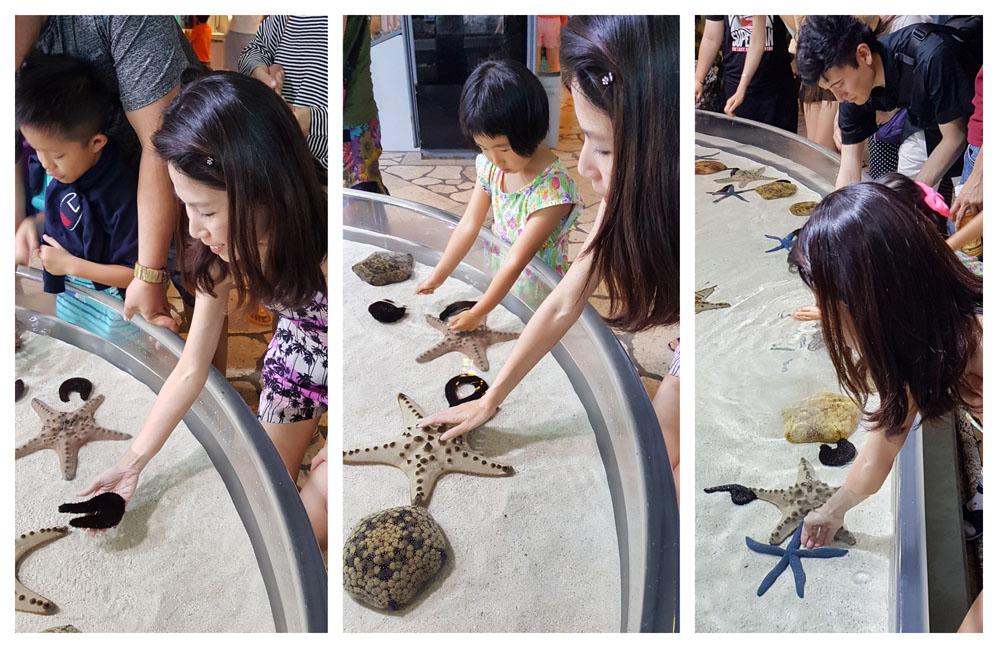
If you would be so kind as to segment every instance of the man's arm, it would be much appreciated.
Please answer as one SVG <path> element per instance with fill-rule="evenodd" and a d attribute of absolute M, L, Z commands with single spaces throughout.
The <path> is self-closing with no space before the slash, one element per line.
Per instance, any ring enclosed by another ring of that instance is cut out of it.
<path fill-rule="evenodd" d="M 161 123 L 164 110 L 178 93 L 180 87 L 178 83 L 161 98 L 146 106 L 125 113 L 139 139 L 141 146 L 137 199 L 139 233 L 138 262 L 144 266 L 157 269 L 166 267 L 169 249 L 176 222 L 176 204 L 166 164 L 156 153 L 152 141 L 152 136 Z M 176 331 L 177 326 L 170 314 L 165 292 L 166 285 L 149 283 L 135 277 L 129 285 L 126 296 L 125 315 L 128 319 L 138 310 L 151 324 L 164 326 Z"/>
<path fill-rule="evenodd" d="M 965 149 L 967 136 L 967 120 L 964 116 L 947 123 L 938 125 L 943 138 L 929 156 L 914 179 L 931 186 L 935 186 Z"/>
<path fill-rule="evenodd" d="M 848 144 L 842 145 L 839 173 L 837 177 L 836 184 L 837 189 L 853 183 L 860 182 L 861 178 L 862 159 L 864 151 L 864 142 L 853 144 Z"/>

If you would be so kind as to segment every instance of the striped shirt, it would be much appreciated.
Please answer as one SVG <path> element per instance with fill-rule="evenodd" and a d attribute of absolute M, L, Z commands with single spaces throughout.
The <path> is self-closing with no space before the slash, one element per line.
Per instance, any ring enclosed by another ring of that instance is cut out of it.
<path fill-rule="evenodd" d="M 239 57 L 239 72 L 249 75 L 256 66 L 269 66 L 275 63 L 282 65 L 285 74 L 281 94 L 289 105 L 310 107 L 310 126 L 306 139 L 311 152 L 324 169 L 328 169 L 328 16 L 289 16 L 269 15 L 264 18 L 254 37 Z"/>

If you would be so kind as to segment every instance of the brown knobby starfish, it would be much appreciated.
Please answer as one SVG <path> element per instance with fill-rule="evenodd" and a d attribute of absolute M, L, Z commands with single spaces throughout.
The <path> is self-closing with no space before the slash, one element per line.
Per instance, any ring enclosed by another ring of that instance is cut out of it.
<path fill-rule="evenodd" d="M 761 167 L 753 170 L 745 169 L 737 169 L 732 172 L 730 176 L 722 179 L 713 179 L 718 183 L 726 184 L 727 183 L 735 183 L 740 189 L 744 188 L 748 184 L 755 181 L 774 181 L 779 179 L 764 176 L 765 167 Z"/>
<path fill-rule="evenodd" d="M 799 524 L 809 512 L 823 505 L 840 487 L 833 487 L 817 478 L 813 467 L 805 458 L 800 458 L 796 484 L 783 489 L 748 488 L 760 499 L 769 502 L 780 509 L 782 517 L 767 541 L 774 546 L 780 544 L 795 531 Z M 847 529 L 842 527 L 836 532 L 834 539 L 851 545 L 855 544 L 855 538 Z"/>
<path fill-rule="evenodd" d="M 94 412 L 103 402 L 106 396 L 98 395 L 89 400 L 80 408 L 71 412 L 56 411 L 37 398 L 32 400 L 32 407 L 42 420 L 42 429 L 39 434 L 15 450 L 15 460 L 43 449 L 53 449 L 59 456 L 64 479 L 71 480 L 75 478 L 78 461 L 78 450 L 88 442 L 99 440 L 129 440 L 131 435 L 98 426 L 94 418 Z"/>
<path fill-rule="evenodd" d="M 484 372 L 489 370 L 489 363 L 486 352 L 487 348 L 492 344 L 516 339 L 520 333 L 493 330 L 482 324 L 472 330 L 463 332 L 454 331 L 449 328 L 447 323 L 431 315 L 425 315 L 426 320 L 429 324 L 443 333 L 445 337 L 441 342 L 419 355 L 415 360 L 420 364 L 437 358 L 451 351 L 461 352 L 473 361 L 477 368 Z"/>
<path fill-rule="evenodd" d="M 67 527 L 57 527 L 55 528 L 45 528 L 19 535 L 15 539 L 15 610 L 30 613 L 47 615 L 55 613 L 57 609 L 54 603 L 24 586 L 18 578 L 17 572 L 23 557 L 39 547 L 70 533 Z"/>
<path fill-rule="evenodd" d="M 714 292 L 718 285 L 695 291 L 695 312 L 699 313 L 703 311 L 730 307 L 730 303 L 716 303 L 708 302 L 707 298 Z"/>
<path fill-rule="evenodd" d="M 447 441 L 440 440 L 443 427 L 418 428 L 417 422 L 426 416 L 423 411 L 409 396 L 399 393 L 397 398 L 402 415 L 404 430 L 401 434 L 386 442 L 343 452 L 343 463 L 348 464 L 385 464 L 399 468 L 408 476 L 410 484 L 411 505 L 426 506 L 438 478 L 443 474 L 453 472 L 484 476 L 503 477 L 513 475 L 513 468 L 495 462 L 474 451 L 461 435 Z"/>

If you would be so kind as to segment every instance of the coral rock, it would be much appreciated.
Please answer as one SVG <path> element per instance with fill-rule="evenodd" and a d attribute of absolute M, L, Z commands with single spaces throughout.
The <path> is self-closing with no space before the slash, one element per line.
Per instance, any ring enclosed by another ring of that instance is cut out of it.
<path fill-rule="evenodd" d="M 847 438 L 855 429 L 860 411 L 856 405 L 848 398 L 834 393 L 825 392 L 811 396 L 792 408 L 787 408 L 782 411 L 786 439 L 792 443 L 813 442 L 835 443 L 842 438 Z"/>
<path fill-rule="evenodd" d="M 368 516 L 355 525 L 344 545 L 343 585 L 346 591 L 352 596 L 375 608 L 395 611 L 410 604 L 417 594 L 442 568 L 446 559 L 446 541 L 443 531 L 425 508 L 414 506 L 404 506 L 381 511 Z"/>
<path fill-rule="evenodd" d="M 776 181 L 754 188 L 757 193 L 765 200 L 771 200 L 781 198 L 785 198 L 794 195 L 797 191 L 797 186 L 792 183 L 784 181 Z"/>
<path fill-rule="evenodd" d="M 789 208 L 790 213 L 797 216 L 810 216 L 813 212 L 818 204 L 816 201 L 805 201 L 803 202 L 799 202 L 792 204 Z"/>
<path fill-rule="evenodd" d="M 372 254 L 364 260 L 354 265 L 352 269 L 359 278 L 372 285 L 378 286 L 405 281 L 412 276 L 413 258 L 410 254 L 387 252 L 377 252 Z"/>

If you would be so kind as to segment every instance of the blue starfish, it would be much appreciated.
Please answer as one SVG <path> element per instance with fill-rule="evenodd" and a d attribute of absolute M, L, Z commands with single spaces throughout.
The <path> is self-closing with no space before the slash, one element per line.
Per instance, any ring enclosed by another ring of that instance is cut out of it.
<path fill-rule="evenodd" d="M 739 195 L 753 190 L 752 189 L 744 190 L 735 190 L 733 184 L 728 184 L 722 188 L 722 190 L 714 192 L 706 192 L 712 195 L 720 195 L 720 198 L 714 200 L 713 203 L 717 203 L 727 197 L 734 196 L 745 202 L 750 202 L 746 199 Z"/>
<path fill-rule="evenodd" d="M 778 251 L 784 249 L 791 251 L 791 247 L 800 229 L 791 232 L 784 238 L 765 234 L 764 237 L 780 242 L 779 245 L 771 249 L 764 251 L 767 253 Z"/>
<path fill-rule="evenodd" d="M 805 575 L 800 558 L 804 557 L 827 558 L 844 556 L 849 552 L 845 549 L 825 548 L 805 549 L 800 548 L 803 523 L 799 524 L 785 549 L 767 544 L 762 544 L 746 536 L 746 545 L 752 550 L 759 553 L 780 556 L 781 560 L 764 578 L 757 591 L 758 596 L 763 595 L 770 587 L 787 566 L 791 565 L 797 594 L 800 598 L 804 598 Z"/>

